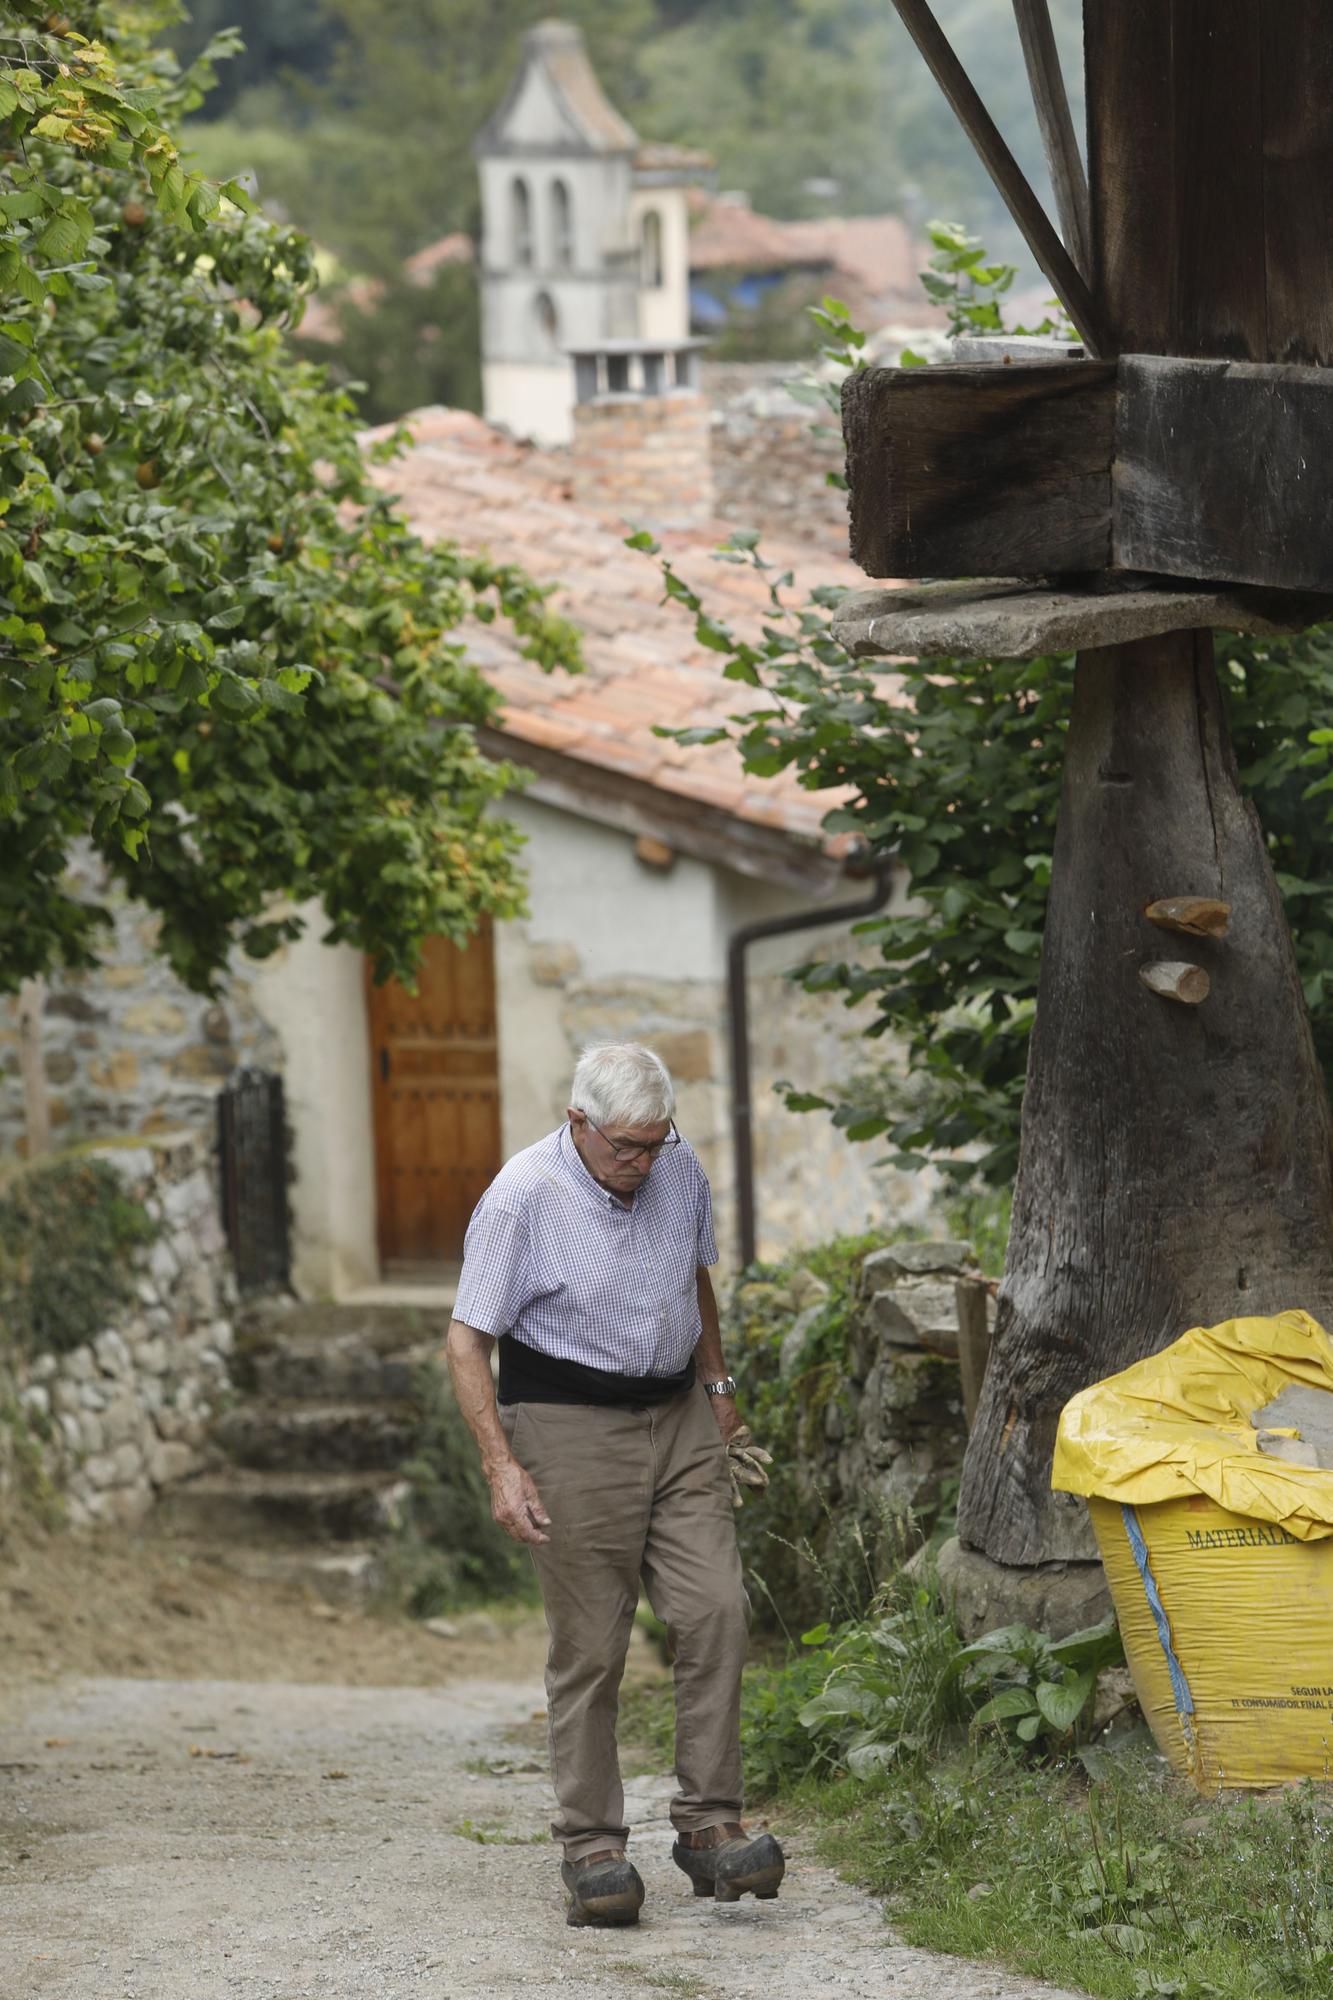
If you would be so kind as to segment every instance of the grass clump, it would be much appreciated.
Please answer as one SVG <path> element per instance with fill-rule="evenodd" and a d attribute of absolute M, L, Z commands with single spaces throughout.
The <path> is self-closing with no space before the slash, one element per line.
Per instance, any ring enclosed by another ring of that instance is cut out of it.
<path fill-rule="evenodd" d="M 1273 2000 L 1278 1994 L 1325 2000 L 1333 1993 L 1333 1792 L 1306 1784 L 1266 1798 L 1207 1802 L 1171 1773 L 1131 1710 L 1100 1732 L 1092 1727 L 1098 1675 L 1122 1658 L 1112 1621 L 1057 1642 L 1024 1627 L 1008 1627 L 965 1645 L 932 1579 L 898 1574 L 886 1581 L 871 1617 L 812 1629 L 784 1658 L 762 1660 L 746 1673 L 743 1744 L 750 1795 L 784 1820 L 806 1823 L 823 1858 L 885 1901 L 895 1932 L 911 1944 L 979 1959 L 1112 2000 Z"/>
<path fill-rule="evenodd" d="M 418 1426 L 415 1447 L 400 1469 L 408 1488 L 386 1564 L 388 1593 L 417 1617 L 426 1618 L 498 1600 L 536 1597 L 535 1576 L 526 1550 L 512 1540 L 492 1520 L 489 1490 L 474 1442 L 441 1369 L 428 1366 L 418 1371 L 415 1387 Z"/>
<path fill-rule="evenodd" d="M 1136 1737 L 1091 1781 L 1077 1761 L 1031 1764 L 998 1742 L 948 1759 L 904 1764 L 860 1784 L 854 1779 L 795 1788 L 785 1803 L 816 1823 L 821 1854 L 850 1878 L 886 1899 L 894 1930 L 908 1942 L 948 1953 L 999 1960 L 1014 1971 L 1076 1987 L 1109 2000 L 1177 1996 L 1177 2000 L 1269 2000 L 1283 1994 L 1323 2000 L 1333 1991 L 1333 1884 L 1329 1868 L 1333 1804 L 1308 1784 L 1270 1799 L 1203 1806 L 1195 1793 L 1170 1776 L 1152 1747 Z"/>
<path fill-rule="evenodd" d="M 29 1359 L 46 1352 L 60 1354 L 77 1348 L 100 1332 L 132 1298 L 136 1253 L 154 1238 L 157 1228 L 141 1204 L 127 1196 L 117 1172 L 103 1160 L 75 1157 L 20 1171 L 0 1192 L 0 1344 L 16 1359 Z"/>

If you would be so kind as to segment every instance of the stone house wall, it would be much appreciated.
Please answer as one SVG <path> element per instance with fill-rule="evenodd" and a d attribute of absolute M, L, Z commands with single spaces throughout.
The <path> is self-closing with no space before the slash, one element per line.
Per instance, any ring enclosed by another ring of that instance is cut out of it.
<path fill-rule="evenodd" d="M 20 1366 L 13 1382 L 14 1399 L 36 1433 L 49 1432 L 43 1451 L 46 1472 L 72 1525 L 131 1524 L 146 1516 L 159 1493 L 200 1468 L 207 1423 L 228 1391 L 236 1295 L 208 1151 L 194 1133 L 155 1134 L 139 1147 L 107 1146 L 90 1152 L 117 1172 L 128 1195 L 143 1203 L 159 1232 L 136 1256 L 135 1297 L 86 1343 L 62 1354 L 44 1354 Z M 0 1475 L 0 1526 L 4 1520 L 5 1495 Z"/>
<path fill-rule="evenodd" d="M 280 1061 L 276 1037 L 254 1006 L 252 983 L 242 960 L 228 981 L 225 1001 L 212 1002 L 188 991 L 154 952 L 158 920 L 113 890 L 101 861 L 89 855 L 76 871 L 87 893 L 106 903 L 114 916 L 100 969 L 62 973 L 51 981 L 45 1002 L 43 1044 L 54 1143 L 192 1129 L 212 1136 L 215 1092 L 235 1067 L 246 1062 L 274 1066 Z M 0 1155 L 22 1156 L 25 1150 L 23 1099 L 19 1083 L 17 1000 L 0 996 L 0 1058 L 6 1085 L 0 1092 Z"/>
<path fill-rule="evenodd" d="M 192 996 L 154 954 L 155 920 L 111 894 L 115 922 L 101 969 L 53 979 L 46 1003 L 45 1058 L 56 1143 L 141 1136 L 187 1127 L 213 1146 L 217 1091 L 240 1064 L 282 1072 L 292 1141 L 293 1280 L 304 1295 L 342 1297 L 377 1280 L 375 1144 L 364 960 L 348 946 L 324 944 L 320 909 L 305 905 L 306 934 L 259 964 L 236 954 L 220 1001 Z M 502 1154 L 508 1158 L 563 1118 L 574 1061 L 588 1043 L 616 1036 L 658 1046 L 678 1082 L 680 1127 L 698 1150 L 715 1188 L 721 1253 L 735 1267 L 735 1228 L 726 966 L 728 940 L 740 925 L 802 906 L 799 897 L 681 855 L 669 870 L 641 865 L 631 836 L 521 795 L 506 804 L 526 834 L 531 916 L 495 926 Z M 777 1259 L 837 1234 L 929 1223 L 934 1178 L 879 1165 L 883 1146 L 850 1144 L 823 1113 L 790 1114 L 775 1086 L 781 1079 L 818 1093 L 865 1061 L 861 1019 L 834 994 L 804 994 L 784 972 L 824 947 L 845 955 L 858 947 L 844 927 L 759 943 L 749 953 L 753 1126 L 761 1257 Z M 0 1156 L 24 1150 L 16 1006 L 0 1000 L 0 1056 L 10 1088 L 0 1094 Z M 95 863 L 84 870 L 90 891 L 105 893 Z"/>
<path fill-rule="evenodd" d="M 981 1275 L 967 1243 L 908 1241 L 873 1252 L 863 1262 L 845 1373 L 821 1408 L 804 1427 L 799 1479 L 832 1509 L 932 1513 L 947 1496 L 947 1485 L 960 1469 L 968 1438 L 958 1361 L 958 1324 L 954 1290 L 957 1278 Z M 817 1295 L 794 1320 L 782 1348 L 782 1373 L 793 1382 L 800 1374 L 805 1336 L 822 1309 Z"/>

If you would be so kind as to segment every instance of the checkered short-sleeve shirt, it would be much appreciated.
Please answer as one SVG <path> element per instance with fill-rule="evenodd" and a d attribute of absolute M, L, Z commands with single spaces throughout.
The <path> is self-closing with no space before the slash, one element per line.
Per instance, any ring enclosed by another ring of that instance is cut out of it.
<path fill-rule="evenodd" d="M 598 1184 L 581 1161 L 567 1125 L 510 1159 L 477 1205 L 469 1224 L 454 1318 L 493 1336 L 511 1334 L 538 1352 L 615 1373 L 636 1376 L 675 1374 L 684 1368 L 701 1333 L 696 1284 L 697 1267 L 717 1262 L 709 1183 L 690 1145 L 684 1141 L 660 1154 L 628 1208 Z"/>

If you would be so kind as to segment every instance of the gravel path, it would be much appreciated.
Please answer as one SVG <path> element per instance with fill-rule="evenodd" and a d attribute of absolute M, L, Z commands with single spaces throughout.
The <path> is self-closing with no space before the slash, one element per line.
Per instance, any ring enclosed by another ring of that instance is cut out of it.
<path fill-rule="evenodd" d="M 104 1679 L 70 1682 L 32 1697 L 0 1752 L 0 2000 L 510 2000 L 615 1995 L 637 2000 L 816 2000 L 843 1995 L 891 2000 L 993 2000 L 1054 1990 L 895 1944 L 876 1905 L 806 1858 L 799 1839 L 788 1843 L 789 1870 L 779 1902 L 721 1907 L 694 1898 L 670 1860 L 665 1778 L 636 1778 L 628 1786 L 636 1859 L 649 1889 L 644 1921 L 630 1932 L 571 1931 L 564 1925 L 554 1850 L 544 1836 L 550 1796 L 527 1740 L 542 1697 L 536 1685 L 469 1681 L 441 1688 L 312 1686 L 265 1682 Z"/>

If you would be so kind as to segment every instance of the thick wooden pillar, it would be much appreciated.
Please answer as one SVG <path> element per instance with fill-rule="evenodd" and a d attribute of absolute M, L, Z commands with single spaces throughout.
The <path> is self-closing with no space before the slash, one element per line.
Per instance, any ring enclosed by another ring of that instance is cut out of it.
<path fill-rule="evenodd" d="M 988 1378 L 967 1454 L 959 1511 L 960 1539 L 1001 1563 L 1019 1565 L 1095 1555 L 1081 1505 L 1049 1492 L 1050 1461 L 1059 1409 L 1077 1389 L 1167 1344 L 1190 1325 L 1300 1305 L 1328 1322 L 1333 1315 L 1333 1193 L 1328 1110 L 1279 895 L 1254 811 L 1240 795 L 1208 633 L 1184 634 L 1079 656 L 1034 1032 L 1013 1229 Z M 1314 0 L 1084 0 L 1094 285 L 1124 352 L 1333 363 L 1333 11 Z M 1210 973 L 1209 997 L 1188 1007 L 1148 990 L 1138 973 L 1165 953 L 1143 910 L 1154 898 L 1210 895 L 1232 906 L 1229 935 L 1180 950 Z"/>

